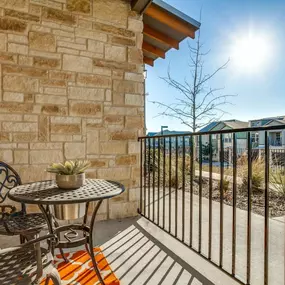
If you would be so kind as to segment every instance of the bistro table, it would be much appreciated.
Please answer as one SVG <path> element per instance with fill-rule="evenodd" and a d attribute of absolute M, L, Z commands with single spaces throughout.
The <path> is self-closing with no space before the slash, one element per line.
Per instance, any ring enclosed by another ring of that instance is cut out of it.
<path fill-rule="evenodd" d="M 56 247 L 62 250 L 62 248 L 71 248 L 84 245 L 92 260 L 93 266 L 101 284 L 104 284 L 104 282 L 96 262 L 93 247 L 93 229 L 96 215 L 103 200 L 119 195 L 125 190 L 124 186 L 118 182 L 98 179 L 86 179 L 85 184 L 81 188 L 70 190 L 62 189 L 58 188 L 56 182 L 52 180 L 31 183 L 18 186 L 9 191 L 8 198 L 17 202 L 28 204 L 37 204 L 44 215 L 46 219 L 48 228 L 50 234 L 56 234 L 59 238 L 61 232 L 67 232 L 64 234 L 65 240 L 61 240 L 57 243 Z M 56 220 L 52 208 L 58 205 L 80 204 L 85 203 L 86 205 L 82 223 L 64 225 L 60 227 Z M 87 220 L 89 204 L 95 201 L 97 202 L 92 214 L 89 227 L 87 224 Z M 78 237 L 78 231 L 83 232 L 83 237 Z M 54 244 L 50 243 L 53 253 L 54 249 Z"/>

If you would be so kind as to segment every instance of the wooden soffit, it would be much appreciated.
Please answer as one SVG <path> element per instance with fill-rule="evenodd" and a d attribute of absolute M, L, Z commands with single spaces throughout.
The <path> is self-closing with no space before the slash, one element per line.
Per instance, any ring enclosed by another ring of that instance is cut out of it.
<path fill-rule="evenodd" d="M 195 38 L 195 32 L 200 28 L 200 23 L 178 10 L 167 4 L 161 0 L 153 0 L 152 2 L 148 0 L 133 0 L 133 9 L 139 12 L 143 13 L 144 30 L 143 31 L 144 36 L 143 45 L 144 63 L 153 66 L 156 59 L 161 58 L 165 58 L 167 52 L 173 48 L 178 50 L 180 42 L 189 37 L 193 39 Z"/>

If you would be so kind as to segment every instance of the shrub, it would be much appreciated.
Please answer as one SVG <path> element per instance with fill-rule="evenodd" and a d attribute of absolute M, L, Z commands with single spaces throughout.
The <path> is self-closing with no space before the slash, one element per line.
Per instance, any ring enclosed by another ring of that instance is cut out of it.
<path fill-rule="evenodd" d="M 146 171 L 150 171 L 151 172 L 155 169 L 157 169 L 158 165 L 158 151 L 156 150 L 150 149 L 149 151 L 147 148 L 146 153 L 146 162 L 145 160 L 146 166 Z"/>
<path fill-rule="evenodd" d="M 223 182 L 223 189 L 224 193 L 227 193 L 229 189 L 230 183 L 230 181 L 226 178 L 228 177 L 224 177 Z M 219 190 L 220 188 L 220 184 L 221 186 L 220 180 L 218 184 Z"/>
<path fill-rule="evenodd" d="M 264 160 L 259 158 L 252 160 L 252 191 L 254 192 L 261 191 L 264 184 L 265 174 Z M 239 175 L 242 179 L 242 190 L 247 191 L 248 189 L 248 171 L 247 160 L 245 161 L 243 157 L 242 157 L 238 164 L 239 166 Z"/>
<path fill-rule="evenodd" d="M 186 170 L 184 174 L 183 174 L 182 159 L 179 158 L 178 160 L 177 177 L 177 182 L 176 179 L 176 165 L 175 158 L 173 159 L 171 159 L 171 176 L 170 178 L 169 171 L 170 161 L 168 155 L 166 158 L 165 168 L 166 170 L 165 176 L 166 186 L 176 187 L 176 183 L 178 188 L 179 187 L 182 186 L 183 175 L 185 175 L 186 174 Z M 162 164 L 161 166 L 161 172 L 162 170 Z M 185 167 L 186 169 L 186 166 Z"/>
<path fill-rule="evenodd" d="M 270 173 L 270 180 L 272 188 L 279 194 L 283 196 L 285 196 L 285 172 L 280 170 L 272 170 Z"/>
<path fill-rule="evenodd" d="M 177 164 L 177 184 L 176 181 L 176 154 L 172 151 L 171 162 L 171 178 L 169 172 L 170 162 L 169 153 L 166 153 L 165 158 L 165 185 L 167 186 L 176 187 L 176 183 L 178 188 L 182 186 L 183 177 L 189 176 L 191 167 L 190 163 L 191 159 L 189 154 L 185 154 L 185 159 L 184 170 L 183 167 L 183 158 L 181 153 L 179 154 Z M 163 148 L 160 152 L 160 158 L 159 155 L 158 149 L 153 150 L 153 149 L 147 150 L 146 151 L 146 159 L 145 163 L 146 171 L 146 175 L 150 175 L 152 176 L 155 172 L 155 185 L 158 185 L 158 168 L 160 171 L 160 183 L 162 183 L 163 177 Z M 159 162 L 160 159 L 160 164 Z M 194 166 L 195 168 L 195 163 Z M 152 177 L 151 180 L 152 182 Z"/>

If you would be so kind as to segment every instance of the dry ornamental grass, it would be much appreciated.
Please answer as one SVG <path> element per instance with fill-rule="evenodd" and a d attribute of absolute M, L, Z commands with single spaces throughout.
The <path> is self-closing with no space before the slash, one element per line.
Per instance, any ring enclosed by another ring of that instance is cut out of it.
<path fill-rule="evenodd" d="M 180 155 L 177 160 L 177 170 L 176 167 L 176 159 L 175 154 L 171 157 L 171 166 L 169 156 L 170 155 L 166 155 L 165 162 L 165 173 L 163 176 L 163 159 L 162 152 L 159 160 L 157 149 L 154 155 L 151 149 L 150 161 L 150 165 L 145 168 L 149 171 L 151 178 L 150 180 L 153 184 L 153 172 L 155 176 L 155 186 L 158 186 L 158 167 L 160 174 L 160 187 L 162 187 L 164 178 L 166 187 L 170 186 L 174 188 L 182 189 L 183 178 L 184 176 L 185 191 L 190 192 L 190 158 L 187 154 L 183 165 L 183 159 Z M 272 171 L 272 167 L 270 173 L 269 206 L 270 217 L 276 217 L 285 215 L 285 173 L 281 171 Z M 253 213 L 264 215 L 264 199 L 265 163 L 263 159 L 254 159 L 252 162 L 252 195 L 251 200 Z M 237 207 L 243 210 L 247 210 L 248 206 L 248 165 L 247 158 L 242 157 L 238 160 L 237 167 L 237 177 L 238 182 L 237 191 Z M 232 205 L 233 193 L 233 187 L 232 178 L 233 168 L 224 168 L 224 180 L 223 184 L 224 196 L 224 203 L 228 205 Z M 213 179 L 212 196 L 213 201 L 220 202 L 220 181 Z M 206 177 L 202 177 L 202 196 L 209 199 L 209 179 Z M 199 195 L 199 178 L 197 174 L 193 180 L 193 188 L 194 194 Z M 213 174 L 220 174 L 220 168 L 213 165 Z M 203 171 L 208 172 L 210 166 L 203 164 Z M 198 163 L 195 164 L 196 175 L 198 168 Z M 168 173 L 171 168 L 171 174 Z"/>

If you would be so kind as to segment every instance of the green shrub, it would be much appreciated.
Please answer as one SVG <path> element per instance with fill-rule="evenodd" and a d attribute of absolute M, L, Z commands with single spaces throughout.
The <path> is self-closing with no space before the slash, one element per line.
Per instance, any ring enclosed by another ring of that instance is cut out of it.
<path fill-rule="evenodd" d="M 228 177 L 224 177 L 223 182 L 223 189 L 224 193 L 227 193 L 229 189 L 230 183 L 230 181 L 226 178 Z M 221 185 L 220 181 L 218 184 L 219 189 L 220 189 Z"/>

